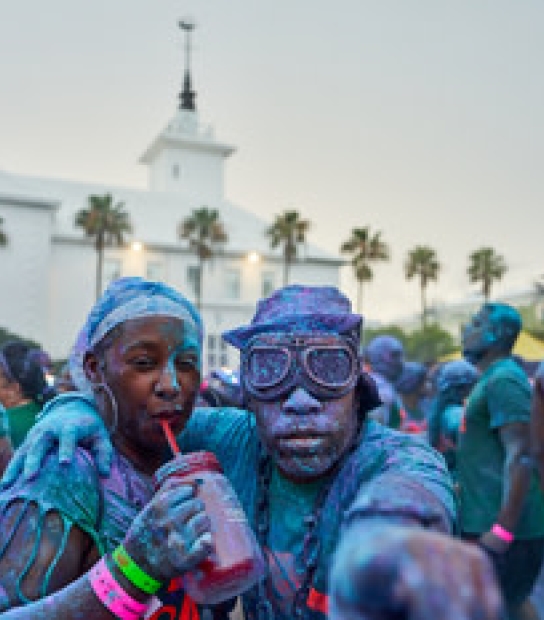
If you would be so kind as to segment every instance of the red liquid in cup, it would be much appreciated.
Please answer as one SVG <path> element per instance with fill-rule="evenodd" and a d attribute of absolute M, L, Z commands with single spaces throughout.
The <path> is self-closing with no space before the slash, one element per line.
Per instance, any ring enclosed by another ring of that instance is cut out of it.
<path fill-rule="evenodd" d="M 197 495 L 204 503 L 206 512 L 210 519 L 214 549 L 210 556 L 198 566 L 196 570 L 185 573 L 181 578 L 182 585 L 187 594 L 197 603 L 215 604 L 233 598 L 252 587 L 264 575 L 264 559 L 261 551 L 237 497 L 229 482 L 224 475 L 215 455 L 208 452 L 197 452 L 178 456 L 157 471 L 154 478 L 157 488 L 168 478 L 173 477 L 197 485 Z"/>

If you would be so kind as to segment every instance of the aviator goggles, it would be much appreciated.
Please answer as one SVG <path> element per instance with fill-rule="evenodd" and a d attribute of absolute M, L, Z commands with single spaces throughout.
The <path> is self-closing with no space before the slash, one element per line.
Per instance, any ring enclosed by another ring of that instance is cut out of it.
<path fill-rule="evenodd" d="M 360 373 L 356 344 L 352 341 L 337 335 L 297 335 L 260 335 L 255 337 L 244 350 L 241 369 L 242 379 L 245 390 L 250 396 L 262 401 L 272 401 L 285 396 L 297 387 L 303 387 L 313 396 L 323 399 L 334 399 L 342 397 L 354 388 Z"/>

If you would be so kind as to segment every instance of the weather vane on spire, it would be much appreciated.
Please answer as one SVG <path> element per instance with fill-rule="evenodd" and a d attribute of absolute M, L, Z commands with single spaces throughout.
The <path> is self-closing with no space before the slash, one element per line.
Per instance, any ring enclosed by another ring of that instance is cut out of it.
<path fill-rule="evenodd" d="M 187 110 L 195 111 L 195 98 L 196 94 L 191 87 L 190 63 L 191 45 L 191 33 L 195 27 L 195 21 L 189 18 L 184 18 L 179 21 L 179 26 L 185 33 L 185 73 L 183 83 L 183 88 L 179 96 L 180 102 L 179 108 Z"/>

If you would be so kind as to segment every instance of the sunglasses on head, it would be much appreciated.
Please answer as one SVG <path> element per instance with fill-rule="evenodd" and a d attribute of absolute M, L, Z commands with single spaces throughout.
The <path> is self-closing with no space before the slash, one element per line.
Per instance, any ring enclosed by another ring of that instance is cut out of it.
<path fill-rule="evenodd" d="M 241 371 L 244 388 L 247 393 L 256 399 L 264 401 L 273 401 L 288 394 L 297 387 L 303 387 L 314 396 L 323 399 L 334 399 L 342 397 L 354 388 L 360 373 L 356 344 L 349 339 L 336 335 L 309 335 L 297 334 L 276 336 L 270 335 L 262 335 L 254 337 L 243 351 Z"/>

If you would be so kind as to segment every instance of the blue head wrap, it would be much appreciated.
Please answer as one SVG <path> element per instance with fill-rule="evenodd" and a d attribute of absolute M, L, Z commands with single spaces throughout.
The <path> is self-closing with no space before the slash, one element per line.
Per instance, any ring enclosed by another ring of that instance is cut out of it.
<path fill-rule="evenodd" d="M 464 387 L 468 387 L 474 385 L 478 379 L 479 375 L 478 369 L 473 365 L 467 361 L 462 359 L 449 362 L 443 365 L 438 374 L 437 379 L 437 387 L 439 392 L 443 392 L 451 388 Z"/>
<path fill-rule="evenodd" d="M 424 384 L 428 373 L 427 367 L 421 363 L 413 361 L 405 362 L 400 378 L 395 382 L 395 386 L 398 392 L 402 394 L 409 394 L 416 391 L 418 389 Z"/>
<path fill-rule="evenodd" d="M 186 334 L 193 334 L 196 347 L 201 351 L 203 336 L 203 327 L 201 317 L 191 302 L 172 288 L 160 282 L 151 281 L 136 277 L 125 277 L 115 281 L 109 286 L 90 312 L 85 324 L 80 332 L 70 355 L 69 368 L 75 385 L 81 391 L 90 392 L 90 386 L 83 369 L 83 360 L 87 351 L 91 350 L 109 333 L 118 325 L 127 320 L 152 316 L 166 316 L 180 319 L 186 327 Z"/>

